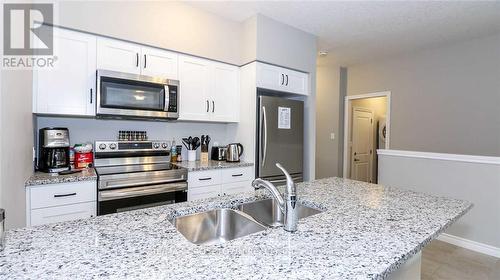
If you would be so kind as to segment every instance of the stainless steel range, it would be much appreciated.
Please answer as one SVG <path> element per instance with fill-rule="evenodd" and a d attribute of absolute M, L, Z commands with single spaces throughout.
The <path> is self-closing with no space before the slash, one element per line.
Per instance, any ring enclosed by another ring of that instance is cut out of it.
<path fill-rule="evenodd" d="M 170 164 L 170 141 L 95 141 L 95 147 L 94 163 L 98 176 L 98 215 L 114 213 L 156 206 L 187 201 L 187 170 Z"/>

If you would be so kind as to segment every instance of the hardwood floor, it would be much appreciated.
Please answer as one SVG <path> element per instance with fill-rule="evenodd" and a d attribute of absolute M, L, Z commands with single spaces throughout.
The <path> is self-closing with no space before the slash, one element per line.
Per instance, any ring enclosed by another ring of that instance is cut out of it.
<path fill-rule="evenodd" d="M 450 279 L 457 280 L 500 280 L 500 259 L 455 246 L 438 240 L 435 240 L 424 249 L 422 255 L 422 269 L 421 280 L 446 280 Z"/>

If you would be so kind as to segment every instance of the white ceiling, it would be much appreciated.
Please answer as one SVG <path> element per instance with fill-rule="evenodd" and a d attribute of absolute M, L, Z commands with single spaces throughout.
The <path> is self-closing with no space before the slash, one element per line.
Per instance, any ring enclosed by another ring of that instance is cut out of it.
<path fill-rule="evenodd" d="M 328 50 L 329 54 L 325 61 L 348 65 L 384 57 L 392 56 L 427 48 L 493 34 L 500 32 L 500 2 L 484 2 L 480 1 L 458 2 L 443 2 L 415 1 L 397 2 L 381 1 L 377 2 L 369 1 L 346 1 L 340 2 L 326 1 L 201 1 L 199 2 L 189 2 L 189 4 L 229 19 L 241 22 L 258 13 L 295 27 L 318 36 L 318 50 Z"/>

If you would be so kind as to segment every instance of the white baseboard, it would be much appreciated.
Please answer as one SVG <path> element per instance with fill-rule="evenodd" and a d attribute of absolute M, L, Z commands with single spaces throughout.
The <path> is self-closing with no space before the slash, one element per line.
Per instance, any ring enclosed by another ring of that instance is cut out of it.
<path fill-rule="evenodd" d="M 437 237 L 438 240 L 458 246 L 467 249 L 477 252 L 495 257 L 500 258 L 500 248 L 470 240 L 444 233 L 443 233 Z"/>

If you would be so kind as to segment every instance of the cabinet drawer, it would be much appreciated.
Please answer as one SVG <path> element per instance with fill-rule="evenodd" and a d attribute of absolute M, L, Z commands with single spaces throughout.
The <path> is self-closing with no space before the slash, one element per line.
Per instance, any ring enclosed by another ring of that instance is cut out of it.
<path fill-rule="evenodd" d="M 253 168 L 253 167 L 249 166 L 251 167 L 234 168 L 224 169 L 222 171 L 222 182 L 224 183 L 237 182 L 253 180 L 254 179 Z"/>
<path fill-rule="evenodd" d="M 222 185 L 214 185 L 212 186 L 204 186 L 200 187 L 192 188 L 189 187 L 188 192 L 188 201 L 199 199 L 209 198 L 213 197 L 220 196 L 221 186 Z"/>
<path fill-rule="evenodd" d="M 30 225 L 33 226 L 52 223 L 81 219 L 93 217 L 96 215 L 96 202 L 88 202 L 86 203 L 81 203 L 69 205 L 60 206 L 56 207 L 51 207 L 40 209 L 36 209 L 31 211 L 30 221 Z"/>
<path fill-rule="evenodd" d="M 224 184 L 222 188 L 222 195 L 227 195 L 237 193 L 246 192 L 254 190 L 254 189 L 251 185 L 252 181 L 248 180 L 250 181 L 245 181 L 230 183 Z"/>
<path fill-rule="evenodd" d="M 34 186 L 30 188 L 30 208 L 34 209 L 78 203 L 96 201 L 96 192 L 97 186 L 96 181 L 87 181 L 83 182 L 78 182 L 46 185 Z"/>
<path fill-rule="evenodd" d="M 204 186 L 216 185 L 221 183 L 221 175 L 220 170 L 209 170 L 205 171 L 201 171 L 189 172 L 188 175 L 188 187 L 191 188 L 195 187 Z"/>

